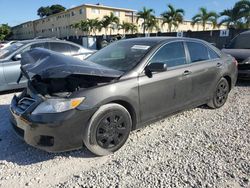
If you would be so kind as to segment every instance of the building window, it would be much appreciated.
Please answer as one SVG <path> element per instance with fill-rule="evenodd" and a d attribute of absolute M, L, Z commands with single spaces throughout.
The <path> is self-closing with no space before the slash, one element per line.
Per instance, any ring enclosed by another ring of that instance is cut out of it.
<path fill-rule="evenodd" d="M 120 12 L 118 11 L 114 11 L 114 15 L 117 17 L 120 17 Z"/>
<path fill-rule="evenodd" d="M 95 14 L 100 14 L 100 10 L 95 8 L 92 8 L 92 13 Z"/>
<path fill-rule="evenodd" d="M 79 12 L 79 14 L 83 14 L 83 9 L 80 9 Z"/>
<path fill-rule="evenodd" d="M 75 16 L 75 12 L 73 10 L 71 13 L 71 16 Z"/>

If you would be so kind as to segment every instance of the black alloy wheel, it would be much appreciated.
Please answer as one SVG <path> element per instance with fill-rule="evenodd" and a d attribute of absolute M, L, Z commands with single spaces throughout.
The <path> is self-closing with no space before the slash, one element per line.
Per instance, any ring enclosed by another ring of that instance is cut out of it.
<path fill-rule="evenodd" d="M 228 81 L 224 78 L 222 78 L 218 83 L 213 97 L 209 103 L 208 104 L 209 107 L 214 108 L 219 108 L 221 107 L 226 103 L 230 89 Z"/>
<path fill-rule="evenodd" d="M 97 128 L 96 137 L 98 145 L 102 147 L 102 148 L 109 149 L 113 148 L 117 146 L 127 137 L 127 133 L 130 128 L 129 129 L 128 123 L 122 113 L 115 111 L 117 112 L 112 112 L 104 116 L 102 120 L 100 122 Z"/>
<path fill-rule="evenodd" d="M 129 136 L 130 132 L 132 128 L 132 120 L 130 114 L 125 107 L 115 103 L 111 103 L 102 106 L 98 109 L 92 117 L 88 125 L 84 130 L 83 135 L 83 141 L 86 147 L 93 153 L 100 156 L 107 155 L 113 153 L 121 148 L 125 143 Z"/>

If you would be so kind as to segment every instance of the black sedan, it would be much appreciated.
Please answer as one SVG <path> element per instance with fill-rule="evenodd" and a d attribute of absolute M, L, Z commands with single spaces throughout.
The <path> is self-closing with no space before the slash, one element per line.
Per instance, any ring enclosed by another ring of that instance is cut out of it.
<path fill-rule="evenodd" d="M 23 54 L 21 65 L 23 75 L 29 80 L 27 89 L 13 99 L 10 107 L 12 127 L 29 145 L 51 152 L 58 152 L 76 149 L 86 146 L 89 150 L 97 155 L 105 155 L 115 152 L 123 146 L 131 131 L 178 111 L 192 107 L 207 104 L 212 108 L 221 108 L 225 103 L 229 93 L 236 83 L 237 73 L 237 61 L 229 55 L 226 55 L 208 43 L 197 39 L 156 37 L 152 38 L 140 38 L 118 41 L 97 52 L 86 60 L 82 61 L 53 52 L 42 49 L 35 49 Z"/>

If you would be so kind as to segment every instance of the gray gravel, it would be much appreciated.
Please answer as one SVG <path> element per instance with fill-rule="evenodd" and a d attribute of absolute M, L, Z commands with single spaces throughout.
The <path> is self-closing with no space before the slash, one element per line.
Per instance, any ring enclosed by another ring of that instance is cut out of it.
<path fill-rule="evenodd" d="M 250 186 L 250 83 L 245 82 L 239 84 L 230 94 L 229 100 L 223 108 L 217 110 L 213 110 L 202 107 L 183 112 L 167 118 L 142 129 L 133 132 L 125 146 L 119 151 L 113 155 L 102 157 L 95 157 L 89 153 L 86 149 L 59 154 L 51 154 L 32 148 L 17 138 L 11 130 L 8 120 L 7 108 L 13 94 L 1 95 L 0 98 L 0 187 L 219 187 L 217 188 L 230 187 L 234 188 Z"/>

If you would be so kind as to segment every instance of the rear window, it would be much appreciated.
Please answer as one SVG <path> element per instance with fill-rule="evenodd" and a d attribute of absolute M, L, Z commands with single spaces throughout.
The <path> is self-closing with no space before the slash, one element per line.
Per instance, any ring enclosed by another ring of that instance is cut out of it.
<path fill-rule="evenodd" d="M 70 53 L 71 51 L 71 49 L 69 45 L 67 44 L 62 43 L 58 42 L 51 42 L 50 45 L 50 49 L 53 51 L 61 53 Z"/>
<path fill-rule="evenodd" d="M 234 38 L 227 48 L 234 49 L 250 49 L 250 34 L 240 34 L 242 35 L 239 35 L 235 38 Z"/>
<path fill-rule="evenodd" d="M 79 52 L 80 48 L 78 46 L 72 45 L 70 43 L 71 53 L 73 54 L 77 54 Z"/>
<path fill-rule="evenodd" d="M 209 48 L 208 47 L 208 51 L 210 59 L 216 59 L 221 57 L 213 50 Z"/>
<path fill-rule="evenodd" d="M 208 48 L 204 45 L 200 43 L 192 42 L 187 42 L 187 45 L 189 52 L 191 60 L 192 63 L 202 61 L 209 60 Z"/>

